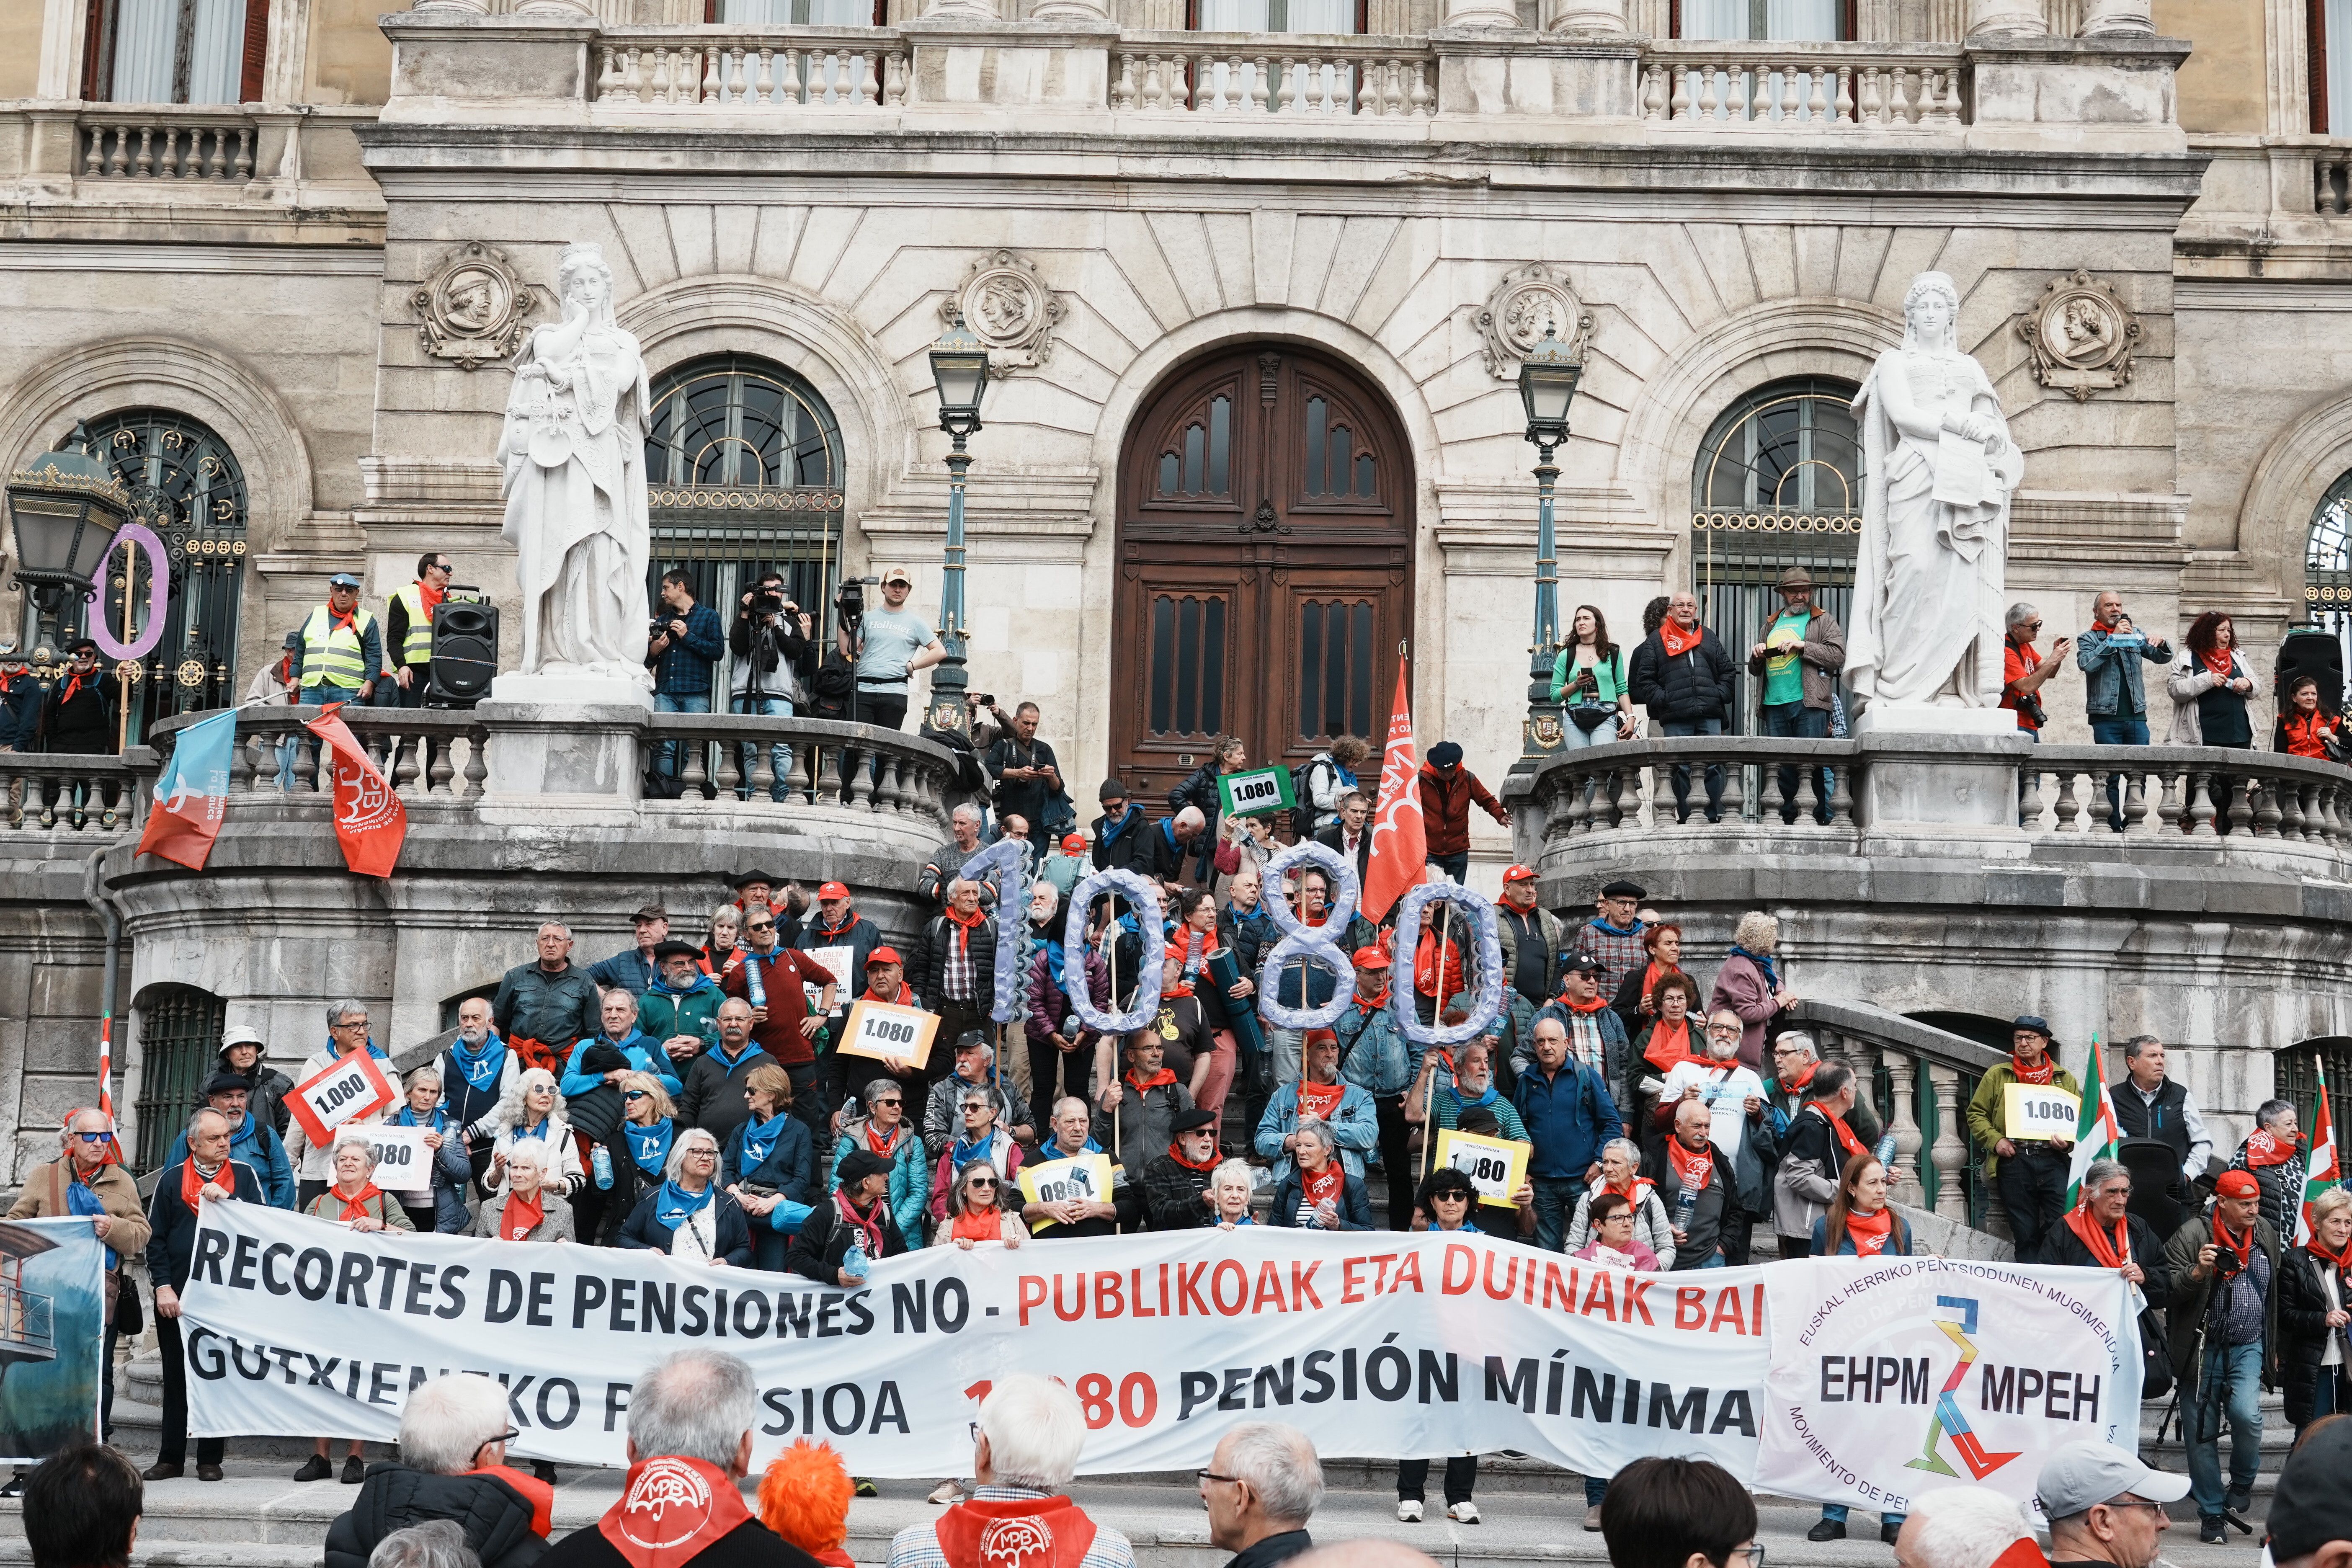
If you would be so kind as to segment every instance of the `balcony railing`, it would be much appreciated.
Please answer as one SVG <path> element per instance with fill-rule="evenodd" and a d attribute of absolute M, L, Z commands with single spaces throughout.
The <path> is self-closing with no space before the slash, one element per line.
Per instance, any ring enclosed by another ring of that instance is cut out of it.
<path fill-rule="evenodd" d="M 604 29 L 596 44 L 594 100 L 600 103 L 658 104 L 735 112 L 802 109 L 848 110 L 898 107 L 907 100 L 908 54 L 904 37 L 889 29 L 776 27 L 757 30 L 702 26 L 690 28 L 642 27 Z"/>
<path fill-rule="evenodd" d="M 1424 40 L 1399 37 L 1174 32 L 1123 35 L 1110 83 L 1110 107 L 1122 110 L 1324 117 L 1432 115 L 1438 102 L 1435 60 Z"/>
<path fill-rule="evenodd" d="M 120 756 L 11 752 L 0 752 L 0 837 L 78 835 L 110 836 L 138 826 L 142 819 L 139 770 Z"/>
<path fill-rule="evenodd" d="M 234 107 L 205 110 L 182 105 L 94 107 L 80 114 L 77 127 L 81 151 L 79 173 L 82 179 L 164 179 L 243 184 L 253 176 L 258 135 L 253 120 Z"/>
<path fill-rule="evenodd" d="M 1718 129 L 1731 124 L 1795 132 L 1941 130 L 1964 124 L 1966 60 L 1955 47 L 1854 44 L 1667 41 L 1652 44 L 1643 54 L 1640 109 L 1644 121 Z"/>

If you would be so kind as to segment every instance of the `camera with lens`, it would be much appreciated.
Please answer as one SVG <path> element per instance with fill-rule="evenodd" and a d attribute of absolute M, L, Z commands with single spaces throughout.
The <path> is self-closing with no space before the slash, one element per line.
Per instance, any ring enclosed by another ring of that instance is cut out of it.
<path fill-rule="evenodd" d="M 787 595 L 778 589 L 757 589 L 751 595 L 748 608 L 751 613 L 761 616 L 779 614 L 786 608 L 789 602 Z"/>
<path fill-rule="evenodd" d="M 839 585 L 836 595 L 835 607 L 844 626 L 854 629 L 858 626 L 865 612 L 864 584 L 869 581 L 878 582 L 878 578 L 845 577 Z"/>
<path fill-rule="evenodd" d="M 2045 727 L 2048 723 L 2048 714 L 2035 694 L 2022 693 L 2017 697 L 2017 710 L 2032 724 L 2037 728 Z"/>
<path fill-rule="evenodd" d="M 2226 1281 L 2231 1279 L 2246 1267 L 2246 1263 L 2233 1248 L 2225 1246 L 2216 1247 L 2213 1267 L 2217 1281 Z"/>

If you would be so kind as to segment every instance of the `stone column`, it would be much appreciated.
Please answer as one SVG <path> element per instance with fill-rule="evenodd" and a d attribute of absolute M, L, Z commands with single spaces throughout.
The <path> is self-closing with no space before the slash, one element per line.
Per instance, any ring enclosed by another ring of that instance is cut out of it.
<path fill-rule="evenodd" d="M 2152 12 L 2152 0 L 2090 0 L 2086 5 L 2081 30 L 2083 37 L 2153 36 L 2157 30 Z"/>
<path fill-rule="evenodd" d="M 1916 1207 L 1921 1204 L 1925 1194 L 1916 1165 L 1923 1139 L 1914 1113 L 1916 1059 L 1898 1048 L 1890 1048 L 1883 1054 L 1890 1082 L 1890 1114 L 1886 1128 L 1895 1138 L 1895 1163 L 1905 1173 L 1895 1184 L 1892 1194 L 1895 1202 Z"/>
<path fill-rule="evenodd" d="M 997 8 L 990 0 L 928 0 L 922 14 L 924 17 L 994 22 L 1000 19 Z"/>
<path fill-rule="evenodd" d="M 1969 1220 L 1962 1173 L 1969 1155 L 1966 1141 L 1960 1131 L 1962 1115 L 1958 1100 L 1958 1077 L 1957 1069 L 1929 1062 L 1927 1068 L 1937 1111 L 1937 1132 L 1929 1155 L 1938 1177 L 1935 1211 L 1940 1216 L 1966 1224 Z"/>
<path fill-rule="evenodd" d="M 1624 0 L 1555 0 L 1557 9 L 1549 25 L 1552 32 L 1601 36 L 1623 36 L 1628 30 Z"/>
<path fill-rule="evenodd" d="M 1448 27 L 1519 28 L 1520 21 L 1517 8 L 1509 0 L 1446 0 L 1444 25 Z"/>
<path fill-rule="evenodd" d="M 1970 39 L 1998 37 L 2025 37 L 2047 35 L 2048 28 L 2039 0 L 1969 0 L 1968 35 Z"/>
<path fill-rule="evenodd" d="M 1030 19 L 1037 22 L 1092 24 L 1104 22 L 1109 19 L 1106 0 L 1038 0 L 1030 12 Z"/>

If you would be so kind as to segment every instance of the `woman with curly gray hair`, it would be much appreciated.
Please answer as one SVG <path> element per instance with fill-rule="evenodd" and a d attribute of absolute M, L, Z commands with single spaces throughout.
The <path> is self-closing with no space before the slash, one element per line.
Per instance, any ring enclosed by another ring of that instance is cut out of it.
<path fill-rule="evenodd" d="M 554 1075 L 541 1068 L 531 1068 L 515 1077 L 490 1119 L 494 1132 L 491 1160 L 483 1178 L 483 1190 L 493 1194 L 504 1190 L 508 1155 L 518 1142 L 531 1142 L 541 1148 L 544 1185 L 567 1199 L 584 1184 L 585 1177 L 572 1131 L 563 1114 L 563 1101 Z"/>
<path fill-rule="evenodd" d="M 1741 1019 L 1744 1028 L 1738 1058 L 1743 1065 L 1760 1070 L 1769 1025 L 1783 1011 L 1794 1005 L 1799 998 L 1785 982 L 1778 967 L 1776 953 L 1780 934 L 1779 921 L 1761 910 L 1751 910 L 1740 916 L 1727 957 L 1716 976 L 1707 1013 L 1728 1008 Z"/>

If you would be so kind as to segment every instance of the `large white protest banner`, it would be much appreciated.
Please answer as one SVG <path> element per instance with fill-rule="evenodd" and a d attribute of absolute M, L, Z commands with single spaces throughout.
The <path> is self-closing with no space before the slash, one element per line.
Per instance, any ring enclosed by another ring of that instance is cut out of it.
<path fill-rule="evenodd" d="M 505 1381 L 520 1454 L 577 1463 L 620 1464 L 630 1382 L 655 1359 L 689 1344 L 730 1350 L 751 1363 L 761 1391 L 759 1458 L 807 1434 L 834 1442 L 856 1474 L 935 1477 L 969 1467 L 969 1419 L 994 1380 L 1019 1371 L 1060 1377 L 1077 1394 L 1091 1430 L 1081 1469 L 1096 1473 L 1194 1468 L 1232 1424 L 1271 1417 L 1301 1426 L 1327 1457 L 1433 1456 L 1508 1448 L 1604 1476 L 1645 1453 L 1703 1454 L 1752 1478 L 1768 1419 L 1767 1279 L 1843 1281 L 1845 1270 L 1804 1263 L 1678 1275 L 1634 1275 L 1473 1235 L 1307 1232 L 1257 1227 L 921 1252 L 878 1262 L 860 1289 L 828 1288 L 795 1276 L 680 1265 L 648 1252 L 341 1231 L 255 1205 L 208 1204 L 184 1306 L 194 1430 L 201 1435 L 325 1434 L 389 1441 L 407 1390 L 443 1371 L 477 1370 Z M 2052 1415 L 2042 1447 L 2095 1429 L 2063 1409 Z M 2014 1295 L 1987 1287 L 1994 1338 Z M 1809 1476 L 1799 1496 L 1832 1496 Z M 2089 1419 L 2113 1418 L 2096 1397 Z"/>
<path fill-rule="evenodd" d="M 1757 1487 L 1765 1491 L 1905 1513 L 1913 1497 L 1945 1485 L 1990 1486 L 2032 1507 L 2041 1457 L 2057 1443 L 2084 1437 L 2137 1450 L 2142 1364 L 2129 1288 L 2115 1271 L 1913 1258 L 1864 1259 L 1815 1259 L 1806 1270 L 1766 1270 L 1771 1352 Z"/>

